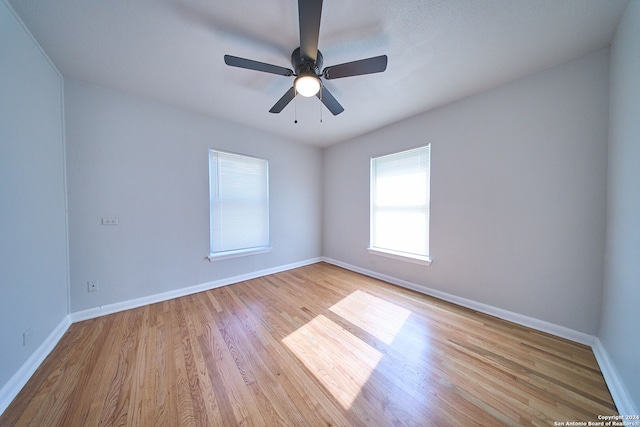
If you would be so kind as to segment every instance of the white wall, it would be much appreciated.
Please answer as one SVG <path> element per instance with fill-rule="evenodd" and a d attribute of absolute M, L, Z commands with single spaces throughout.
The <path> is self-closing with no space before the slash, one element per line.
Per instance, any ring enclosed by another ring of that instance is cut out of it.
<path fill-rule="evenodd" d="M 4 0 L 0 2 L 0 346 L 0 413 L 12 397 L 13 389 L 6 391 L 5 386 L 68 314 L 68 287 L 66 209 L 64 174 L 64 150 L 62 94 L 62 78 Z M 33 332 L 27 345 L 23 345 L 23 333 L 29 329 Z"/>
<path fill-rule="evenodd" d="M 596 334 L 599 323 L 603 278 L 608 107 L 608 50 L 602 50 L 589 55 L 329 148 L 325 152 L 324 255 L 335 260 L 457 296 L 589 334 Z M 431 254 L 434 260 L 432 266 L 426 267 L 371 255 L 366 251 L 369 241 L 369 158 L 432 143 Z"/>
<path fill-rule="evenodd" d="M 611 62 L 610 127 L 608 178 L 606 257 L 602 322 L 598 336 L 626 389 L 628 404 L 623 410 L 636 415 L 640 409 L 640 334 L 637 329 L 640 324 L 640 108 L 640 1 L 632 0 L 620 24 L 612 46 Z"/>
<path fill-rule="evenodd" d="M 242 127 L 73 80 L 65 80 L 65 106 L 67 147 L 71 284 L 71 312 L 78 311 L 170 291 L 261 270 L 303 261 L 321 256 L 322 156 L 318 148 L 295 143 Z M 269 159 L 270 172 L 270 228 L 272 249 L 270 253 L 211 263 L 205 259 L 209 252 L 208 147 Z M 90 280 L 99 280 L 99 292 L 88 293 L 86 283 Z M 118 226 L 101 226 L 101 218 L 119 218 Z"/>

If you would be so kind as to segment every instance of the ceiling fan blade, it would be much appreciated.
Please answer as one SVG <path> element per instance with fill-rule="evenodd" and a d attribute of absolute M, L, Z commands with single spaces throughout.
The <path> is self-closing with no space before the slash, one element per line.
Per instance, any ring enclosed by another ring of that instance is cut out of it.
<path fill-rule="evenodd" d="M 302 58 L 315 62 L 317 58 L 319 30 L 320 26 L 322 7 L 322 0 L 298 0 L 300 36 L 300 50 Z"/>
<path fill-rule="evenodd" d="M 286 76 L 291 76 L 294 74 L 292 70 L 287 68 L 265 63 L 261 62 L 228 55 L 224 55 L 224 60 L 227 65 L 241 68 L 259 71 L 269 73 Z"/>
<path fill-rule="evenodd" d="M 339 114 L 345 110 L 341 105 L 326 88 L 327 87 L 322 86 L 321 92 L 320 90 L 316 96 L 317 96 L 327 108 L 334 116 Z"/>
<path fill-rule="evenodd" d="M 374 57 L 327 67 L 323 70 L 323 74 L 326 79 L 334 79 L 367 74 L 376 73 L 385 71 L 387 66 L 387 55 L 382 55 L 380 56 Z"/>
<path fill-rule="evenodd" d="M 276 103 L 268 112 L 275 113 L 280 113 L 286 106 L 292 100 L 293 100 L 296 94 L 294 87 L 292 86 Z"/>

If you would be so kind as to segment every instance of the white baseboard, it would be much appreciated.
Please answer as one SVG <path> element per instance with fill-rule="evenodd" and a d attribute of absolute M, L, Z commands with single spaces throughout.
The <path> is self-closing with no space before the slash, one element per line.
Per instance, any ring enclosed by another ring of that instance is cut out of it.
<path fill-rule="evenodd" d="M 244 274 L 232 277 L 221 279 L 175 290 L 152 295 L 107 305 L 71 313 L 71 320 L 73 323 L 143 306 L 197 293 L 239 282 L 256 278 L 320 262 L 322 258 L 318 257 L 294 263 Z"/>
<path fill-rule="evenodd" d="M 562 326 L 492 306 L 454 295 L 383 274 L 329 258 L 323 256 L 323 261 L 353 271 L 372 277 L 409 289 L 480 312 L 537 330 L 589 346 L 593 344 L 595 337 L 591 335 L 584 333 Z"/>
<path fill-rule="evenodd" d="M 621 378 L 618 373 L 600 339 L 596 337 L 592 348 L 597 361 L 618 411 L 622 415 L 636 415 L 640 414 L 640 409 L 635 406 L 624 385 Z"/>
<path fill-rule="evenodd" d="M 43 342 L 0 390 L 0 414 L 2 414 L 24 386 L 44 360 L 60 340 L 71 324 L 70 316 L 66 315 L 62 320 Z"/>

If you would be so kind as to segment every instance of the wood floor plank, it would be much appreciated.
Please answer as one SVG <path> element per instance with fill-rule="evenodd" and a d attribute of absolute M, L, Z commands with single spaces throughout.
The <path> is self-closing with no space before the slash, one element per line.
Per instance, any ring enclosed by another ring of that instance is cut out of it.
<path fill-rule="evenodd" d="M 615 408 L 591 348 L 442 301 L 325 263 L 320 263 L 74 324 L 65 335 L 0 418 L 0 426 L 230 426 L 387 426 L 552 425 L 556 421 L 597 421 L 597 415 L 616 415 Z"/>

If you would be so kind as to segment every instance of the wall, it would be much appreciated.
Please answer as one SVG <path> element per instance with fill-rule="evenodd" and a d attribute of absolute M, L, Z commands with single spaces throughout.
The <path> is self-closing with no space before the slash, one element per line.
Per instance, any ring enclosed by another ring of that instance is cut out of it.
<path fill-rule="evenodd" d="M 26 378 L 18 373 L 37 352 L 68 315 L 68 282 L 67 243 L 62 92 L 62 78 L 9 6 L 0 0 L 0 293 L 0 413 Z M 23 333 L 29 330 L 27 344 L 23 346 Z"/>
<path fill-rule="evenodd" d="M 598 337 L 609 356 L 619 379 L 623 381 L 621 390 L 612 389 L 612 394 L 618 392 L 620 401 L 624 403 L 618 409 L 629 414 L 640 414 L 640 335 L 638 331 L 640 320 L 640 201 L 640 44 L 640 1 L 635 0 L 630 2 L 621 22 L 612 45 L 611 70 L 610 118 L 606 239 L 606 255 L 602 320 Z"/>
<path fill-rule="evenodd" d="M 603 277 L 608 101 L 608 49 L 597 52 L 329 148 L 325 151 L 324 255 L 331 259 L 442 292 L 592 335 L 598 331 Z M 432 143 L 431 253 L 433 264 L 427 267 L 372 255 L 366 251 L 369 241 L 369 158 L 427 144 Z"/>
<path fill-rule="evenodd" d="M 65 104 L 67 147 L 71 284 L 71 312 L 79 311 L 197 285 L 225 278 L 304 261 L 321 256 L 322 155 L 318 148 L 298 144 L 243 127 L 201 116 L 182 110 L 72 80 L 65 80 Z M 204 260 L 209 253 L 208 151 L 209 147 L 268 159 L 270 171 L 270 228 L 272 249 L 270 253 L 214 262 Z M 99 280 L 99 292 L 87 293 L 88 280 Z M 118 226 L 101 226 L 101 218 L 118 218 Z"/>

